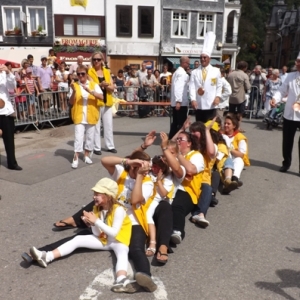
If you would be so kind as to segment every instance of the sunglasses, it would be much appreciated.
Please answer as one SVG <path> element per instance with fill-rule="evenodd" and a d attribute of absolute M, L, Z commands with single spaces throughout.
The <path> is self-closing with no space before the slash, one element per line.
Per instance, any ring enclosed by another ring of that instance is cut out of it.
<path fill-rule="evenodd" d="M 180 142 L 183 141 L 189 141 L 186 139 L 184 139 L 180 137 L 175 139 Z"/>
<path fill-rule="evenodd" d="M 86 72 L 79 72 L 78 71 L 77 76 L 85 76 L 86 74 Z"/>
<path fill-rule="evenodd" d="M 101 58 L 93 58 L 94 63 L 96 60 L 98 62 L 102 60 Z"/>

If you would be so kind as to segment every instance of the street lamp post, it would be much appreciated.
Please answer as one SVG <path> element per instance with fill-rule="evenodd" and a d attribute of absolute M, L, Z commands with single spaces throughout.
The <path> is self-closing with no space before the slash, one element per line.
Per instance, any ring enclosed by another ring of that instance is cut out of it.
<path fill-rule="evenodd" d="M 278 65 L 278 69 L 280 69 L 281 58 L 282 46 L 282 35 L 280 33 L 276 33 L 276 36 L 277 34 L 280 38 L 280 45 L 279 50 Z"/>

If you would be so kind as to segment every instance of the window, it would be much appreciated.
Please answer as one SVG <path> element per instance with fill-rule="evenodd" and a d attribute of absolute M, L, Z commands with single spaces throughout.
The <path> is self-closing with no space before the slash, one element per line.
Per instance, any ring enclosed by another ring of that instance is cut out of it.
<path fill-rule="evenodd" d="M 188 37 L 189 19 L 189 15 L 188 13 L 174 12 L 173 11 L 172 20 L 172 36 L 175 37 Z"/>
<path fill-rule="evenodd" d="M 2 7 L 3 25 L 4 32 L 5 31 L 13 31 L 17 28 L 21 29 L 21 22 L 20 18 L 21 12 L 21 7 L 13 6 L 15 7 Z"/>
<path fill-rule="evenodd" d="M 81 17 L 77 18 L 77 35 L 80 36 L 100 36 L 100 24 L 99 19 L 92 17 L 87 18 L 85 17 Z"/>
<path fill-rule="evenodd" d="M 214 31 L 214 15 L 212 14 L 199 14 L 198 17 L 198 23 L 197 34 L 198 38 L 204 38 L 205 33 L 209 31 Z"/>
<path fill-rule="evenodd" d="M 102 16 L 86 16 L 80 15 L 76 16 L 72 15 L 73 16 L 67 15 L 54 15 L 55 33 L 56 36 L 72 36 L 101 37 L 105 36 L 104 28 L 105 28 L 104 24 L 105 18 Z"/>
<path fill-rule="evenodd" d="M 63 31 L 64 35 L 74 35 L 74 18 L 72 17 L 65 17 L 63 20 Z"/>
<path fill-rule="evenodd" d="M 153 37 L 154 35 L 154 7 L 145 7 L 139 6 L 138 9 L 138 36 L 141 37 Z"/>
<path fill-rule="evenodd" d="M 117 24 L 116 29 L 116 36 L 121 37 L 131 37 L 132 35 L 132 6 L 128 6 L 118 5 L 116 7 L 116 20 Z"/>
<path fill-rule="evenodd" d="M 44 32 L 46 35 L 47 33 L 47 28 L 46 15 L 47 17 L 46 11 L 46 7 L 34 7 L 28 6 L 27 9 L 27 16 L 29 16 L 29 26 L 28 31 L 30 32 L 37 31 Z"/>

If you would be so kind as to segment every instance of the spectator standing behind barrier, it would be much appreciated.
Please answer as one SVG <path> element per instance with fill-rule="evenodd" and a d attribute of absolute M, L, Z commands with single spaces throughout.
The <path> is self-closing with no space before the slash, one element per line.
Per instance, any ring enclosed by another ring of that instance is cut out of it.
<path fill-rule="evenodd" d="M 296 66 L 297 72 L 288 73 L 287 77 L 281 86 L 278 91 L 276 91 L 271 102 L 271 107 L 275 107 L 276 103 L 280 102 L 282 98 L 288 95 L 286 104 L 285 106 L 283 124 L 283 133 L 282 148 L 283 158 L 282 167 L 278 170 L 281 172 L 287 172 L 291 165 L 292 159 L 292 153 L 294 138 L 297 128 L 300 129 L 300 78 L 299 74 L 300 70 L 300 51 L 295 62 Z M 299 160 L 300 162 L 300 139 L 299 137 L 298 148 Z M 300 173 L 300 163 L 299 165 L 299 175 Z"/>
<path fill-rule="evenodd" d="M 88 164 L 92 164 L 92 160 L 90 159 L 90 155 L 93 150 L 94 145 L 95 127 L 100 117 L 99 106 L 103 104 L 103 94 L 99 86 L 95 82 L 87 80 L 87 69 L 85 66 L 77 67 L 77 74 L 79 81 L 71 84 L 72 93 L 69 101 L 72 106 L 71 115 L 75 126 L 74 155 L 73 161 L 71 166 L 75 169 L 78 167 L 78 162 L 79 154 L 83 151 L 84 133 L 85 135 L 85 145 L 84 162 Z"/>
<path fill-rule="evenodd" d="M 118 98 L 120 99 L 124 99 L 124 88 L 125 80 L 124 73 L 122 69 L 121 68 L 118 72 L 115 82 L 117 88 Z"/>
<path fill-rule="evenodd" d="M 189 77 L 186 70 L 189 66 L 190 62 L 189 58 L 186 56 L 182 56 L 180 59 L 180 65 L 172 77 L 171 98 L 171 105 L 173 113 L 173 119 L 170 130 L 169 135 L 169 139 L 172 139 L 173 137 L 179 130 L 183 125 L 187 117 L 189 101 L 188 100 L 188 89 Z"/>
<path fill-rule="evenodd" d="M 37 77 L 38 67 L 33 64 L 34 59 L 33 55 L 29 54 L 27 57 L 27 59 L 29 63 L 29 67 L 33 68 L 32 69 L 32 77 L 35 78 Z"/>
<path fill-rule="evenodd" d="M 55 80 L 58 82 L 58 88 L 60 100 L 61 115 L 64 116 L 68 115 L 67 114 L 67 94 L 69 86 L 68 85 L 68 78 L 69 72 L 65 70 L 66 66 L 66 64 L 65 62 L 61 62 L 59 66 L 59 70 L 57 70 L 55 74 L 56 74 Z"/>
<path fill-rule="evenodd" d="M 137 94 L 139 85 L 139 81 L 137 77 L 136 76 L 136 71 L 134 67 L 133 66 L 130 70 L 130 73 L 128 79 L 125 84 L 126 88 L 126 100 L 130 102 L 137 100 Z M 129 110 L 133 110 L 133 106 L 129 104 L 128 108 Z M 134 112 L 135 111 L 131 111 L 129 114 L 129 116 L 133 116 Z"/>
<path fill-rule="evenodd" d="M 88 69 L 88 74 L 92 79 L 96 83 L 100 86 L 103 94 L 103 102 L 101 108 L 101 118 L 99 118 L 95 131 L 95 138 L 94 153 L 97 155 L 101 155 L 101 119 L 102 119 L 104 130 L 104 140 L 107 151 L 113 153 L 117 153 L 117 150 L 115 149 L 113 137 L 113 116 L 112 109 L 113 101 L 112 94 L 114 91 L 114 86 L 113 81 L 111 77 L 110 70 L 105 66 L 104 57 L 101 52 L 94 52 L 91 58 L 92 68 Z"/>
<path fill-rule="evenodd" d="M 46 117 L 50 116 L 48 111 L 49 107 L 50 94 L 54 77 L 53 74 L 52 70 L 50 66 L 47 66 L 47 57 L 44 55 L 41 56 L 41 61 L 42 63 L 37 72 L 39 89 L 42 94 L 41 93 L 41 98 L 42 104 L 44 111 L 44 116 Z M 40 106 L 40 110 L 42 109 Z M 41 107 L 41 102 L 40 105 Z"/>
<path fill-rule="evenodd" d="M 34 118 L 35 112 L 35 104 L 36 96 L 39 96 L 39 92 L 35 80 L 33 76 L 33 70 L 30 66 L 26 71 L 25 83 L 27 92 L 29 94 L 28 109 L 29 113 L 28 117 L 31 122 Z"/>
<path fill-rule="evenodd" d="M 250 105 L 249 110 L 254 110 L 254 101 L 257 100 L 256 107 L 255 118 L 258 118 L 258 112 L 260 108 L 261 104 L 262 95 L 264 90 L 264 85 L 267 79 L 265 74 L 262 71 L 261 65 L 257 65 L 254 70 L 254 71 L 250 76 L 250 84 L 252 85 L 250 97 Z"/>
<path fill-rule="evenodd" d="M 190 79 L 189 88 L 190 97 L 193 109 L 197 110 L 196 111 L 196 121 L 200 121 L 204 123 L 212 119 L 216 116 L 217 112 L 216 108 L 218 104 L 219 105 L 222 92 L 222 85 L 221 76 L 220 72 L 218 68 L 214 67 L 210 64 L 210 60 L 211 54 L 213 49 L 216 36 L 213 32 L 207 32 L 205 35 L 203 50 L 200 56 L 201 68 L 192 71 L 192 74 Z"/>
<path fill-rule="evenodd" d="M 83 55 L 82 57 L 81 55 L 77 57 L 77 63 L 72 64 L 69 69 L 69 73 L 71 74 L 76 73 L 76 71 L 78 67 L 83 65 Z"/>
<path fill-rule="evenodd" d="M 265 84 L 263 96 L 262 100 L 263 100 L 266 113 L 270 111 L 271 108 L 270 103 L 271 100 L 275 92 L 278 90 L 282 83 L 280 78 L 279 77 L 279 70 L 277 69 L 273 69 L 272 72 L 272 77 L 269 77 Z"/>
<path fill-rule="evenodd" d="M 229 98 L 229 112 L 233 113 L 237 115 L 239 119 L 239 130 L 241 130 L 240 125 L 241 125 L 242 117 L 245 111 L 246 100 L 245 93 L 251 89 L 251 86 L 248 75 L 246 73 L 248 67 L 248 63 L 244 61 L 240 61 L 237 65 L 237 70 L 230 73 L 227 78 L 228 81 L 231 86 L 232 92 L 231 96 Z"/>
<path fill-rule="evenodd" d="M 153 101 L 155 89 L 157 82 L 155 77 L 152 73 L 153 71 L 152 69 L 148 69 L 147 72 L 147 76 L 144 77 L 142 83 L 143 86 L 146 90 L 146 92 L 148 96 L 148 100 Z"/>
<path fill-rule="evenodd" d="M 280 75 L 281 82 L 283 83 L 285 79 L 286 79 L 288 74 L 287 71 L 288 70 L 287 66 L 283 66 L 282 69 L 282 73 Z"/>
<path fill-rule="evenodd" d="M 148 73 L 147 72 L 146 63 L 143 62 L 141 66 L 141 69 L 137 71 L 136 77 L 137 76 L 139 80 L 139 83 L 141 86 L 144 81 L 145 76 L 146 77 Z"/>
<path fill-rule="evenodd" d="M 29 61 L 27 59 L 23 59 L 21 63 L 22 68 L 19 71 L 19 75 L 22 80 L 24 80 L 24 79 L 26 76 L 26 71 L 29 66 Z"/>
<path fill-rule="evenodd" d="M 14 90 L 16 87 L 15 77 L 8 69 L 5 65 L 0 65 L 0 133 L 2 130 L 2 136 L 4 144 L 7 157 L 7 165 L 8 169 L 17 170 L 23 170 L 18 164 L 15 157 L 14 131 L 15 129 L 14 121 L 15 113 L 12 105 L 9 98 L 9 90 Z"/>

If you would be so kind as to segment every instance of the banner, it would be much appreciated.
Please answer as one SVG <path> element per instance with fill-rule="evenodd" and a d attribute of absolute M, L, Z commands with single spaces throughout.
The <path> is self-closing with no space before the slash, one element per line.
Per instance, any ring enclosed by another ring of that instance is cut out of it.
<path fill-rule="evenodd" d="M 82 6 L 86 8 L 88 0 L 70 0 L 71 4 L 71 6 Z"/>

